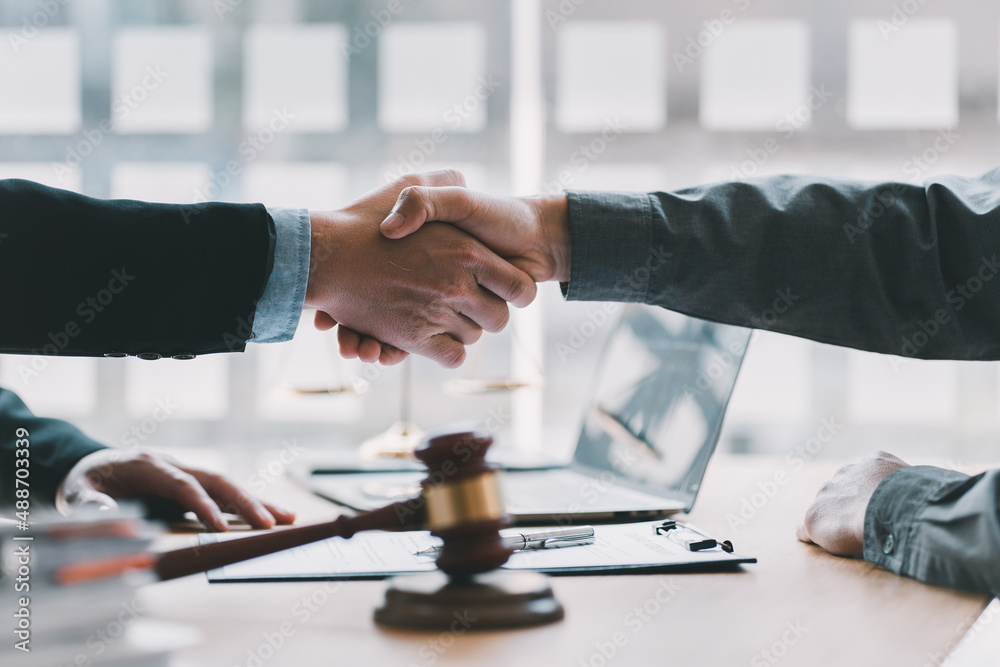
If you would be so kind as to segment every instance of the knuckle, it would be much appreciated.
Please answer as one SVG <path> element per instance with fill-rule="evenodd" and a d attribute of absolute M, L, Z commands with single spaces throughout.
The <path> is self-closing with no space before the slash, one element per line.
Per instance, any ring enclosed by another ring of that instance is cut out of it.
<path fill-rule="evenodd" d="M 442 361 L 447 368 L 455 368 L 461 365 L 464 360 L 465 354 L 464 348 L 460 343 L 455 343 L 446 349 L 441 356 Z"/>
<path fill-rule="evenodd" d="M 522 302 L 528 295 L 529 285 L 526 281 L 520 280 L 518 276 L 513 276 L 510 280 L 509 292 L 510 296 L 509 302 Z"/>
<path fill-rule="evenodd" d="M 135 460 L 144 463 L 158 463 L 158 456 L 150 451 L 144 450 L 139 450 L 135 455 Z"/>
<path fill-rule="evenodd" d="M 812 503 L 806 511 L 803 521 L 803 526 L 808 530 L 814 528 L 820 517 L 820 511 L 816 503 Z"/>
<path fill-rule="evenodd" d="M 411 174 L 406 174 L 398 178 L 396 182 L 397 184 L 405 187 L 410 186 L 415 186 L 423 184 L 424 180 L 422 175 L 415 173 L 409 173 Z"/>
<path fill-rule="evenodd" d="M 465 181 L 464 176 L 459 170 L 451 168 L 447 168 L 441 171 L 441 180 L 448 184 L 460 185 L 464 185 Z"/>
<path fill-rule="evenodd" d="M 491 328 L 489 330 L 490 332 L 495 333 L 501 331 L 507 326 L 510 317 L 509 308 L 504 304 L 497 304 L 496 308 L 492 309 L 492 318 L 489 323 Z"/>

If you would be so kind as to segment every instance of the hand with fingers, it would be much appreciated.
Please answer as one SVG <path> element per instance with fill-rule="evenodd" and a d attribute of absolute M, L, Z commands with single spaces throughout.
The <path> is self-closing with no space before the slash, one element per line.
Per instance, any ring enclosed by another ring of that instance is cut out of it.
<path fill-rule="evenodd" d="M 469 190 L 461 184 L 444 184 L 439 177 L 430 182 L 411 185 L 400 190 L 392 209 L 381 224 L 381 232 L 386 238 L 404 242 L 422 228 L 436 227 L 439 222 L 446 222 L 472 236 L 537 282 L 556 280 L 564 282 L 569 280 L 570 258 L 569 225 L 566 195 L 562 194 L 525 198 L 496 196 Z M 365 361 L 378 360 L 384 364 L 395 363 L 405 356 L 379 341 L 389 342 L 372 333 L 346 330 L 342 327 L 339 341 L 342 355 L 348 358 L 360 356 Z"/>
<path fill-rule="evenodd" d="M 295 514 L 276 505 L 260 501 L 222 475 L 187 466 L 166 455 L 136 449 L 124 450 L 110 448 L 94 452 L 80 459 L 66 476 L 60 488 L 59 496 L 66 505 L 63 510 L 71 513 L 74 508 L 89 506 L 117 509 L 117 500 L 144 495 L 156 496 L 175 501 L 184 508 L 194 512 L 205 525 L 217 531 L 226 531 L 228 527 L 223 512 L 238 514 L 254 528 L 266 529 L 278 524 L 294 523 Z"/>
<path fill-rule="evenodd" d="M 464 346 L 474 343 L 484 331 L 499 332 L 509 319 L 507 302 L 523 307 L 532 301 L 537 290 L 531 275 L 505 261 L 471 235 L 452 225 L 430 224 L 401 240 L 391 240 L 382 235 L 378 223 L 389 214 L 401 192 L 413 187 L 439 187 L 464 192 L 464 179 L 455 171 L 449 170 L 405 177 L 372 192 L 341 210 L 326 212 L 311 211 L 312 247 L 305 306 L 317 310 L 316 327 L 325 330 L 339 323 L 338 337 L 342 348 L 367 362 L 398 363 L 410 352 L 429 357 L 450 368 L 460 365 L 466 356 Z"/>
<path fill-rule="evenodd" d="M 836 555 L 859 557 L 863 556 L 863 541 L 865 520 L 868 504 L 880 483 L 894 470 L 909 466 L 904 461 L 889 453 L 879 451 L 856 463 L 844 466 L 819 491 L 813 502 L 807 510 L 804 520 L 797 530 L 797 536 L 801 541 L 813 543 Z"/>

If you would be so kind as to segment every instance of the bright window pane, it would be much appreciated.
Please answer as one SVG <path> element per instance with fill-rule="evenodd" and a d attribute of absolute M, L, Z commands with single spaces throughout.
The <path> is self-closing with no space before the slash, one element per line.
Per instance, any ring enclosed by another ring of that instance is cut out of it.
<path fill-rule="evenodd" d="M 920 19 L 914 17 L 897 30 L 886 21 L 856 20 L 850 25 L 849 46 L 847 114 L 849 123 L 859 129 L 906 129 L 952 127 L 958 123 L 958 68 L 957 30 L 953 20 L 934 18 Z"/>
<path fill-rule="evenodd" d="M 556 48 L 556 119 L 560 129 L 566 132 L 598 132 L 612 124 L 612 131 L 645 132 L 660 130 L 666 121 L 666 39 L 659 26 L 647 23 L 620 21 L 610 22 L 576 21 L 565 24 L 558 30 Z"/>
<path fill-rule="evenodd" d="M 326 422 L 343 422 L 358 419 L 363 405 L 358 393 L 367 391 L 370 381 L 360 362 L 343 360 L 339 355 L 335 331 L 321 332 L 313 327 L 314 311 L 303 311 L 294 340 L 283 343 L 251 346 L 248 350 L 256 359 L 258 391 L 257 403 L 258 413 L 262 419 L 281 421 Z M 341 389 L 341 393 L 323 394 L 295 392 L 317 390 Z M 377 374 L 382 372 L 372 364 L 368 370 Z"/>
<path fill-rule="evenodd" d="M 856 422 L 902 425 L 914 424 L 950 424 L 955 417 L 957 405 L 957 378 L 956 367 L 953 363 L 912 360 L 897 357 L 871 354 L 851 350 L 849 354 L 847 402 L 849 420 Z"/>
<path fill-rule="evenodd" d="M 63 28 L 46 28 L 25 43 L 9 41 L 8 37 L 17 33 L 5 30 L 4 46 L 0 50 L 0 88 L 3 92 L 0 108 L 0 133 L 62 134 L 76 132 L 81 126 L 80 92 L 79 38 L 76 30 Z"/>
<path fill-rule="evenodd" d="M 486 125 L 486 103 L 490 95 L 504 83 L 486 72 L 486 32 L 480 24 L 466 22 L 422 23 L 392 24 L 383 31 L 379 45 L 378 120 L 383 129 L 390 132 L 479 132 Z"/>
<path fill-rule="evenodd" d="M 809 30 L 804 22 L 793 20 L 749 21 L 728 26 L 704 54 L 701 73 L 700 122 L 708 130 L 782 130 L 786 126 L 796 130 L 804 129 L 811 121 L 812 107 L 822 103 L 819 95 L 809 96 Z"/>
<path fill-rule="evenodd" d="M 445 162 L 425 162 L 421 161 L 409 162 L 413 154 L 404 153 L 400 155 L 394 163 L 385 165 L 383 169 L 383 181 L 388 183 L 406 174 L 433 171 L 448 168 L 458 170 L 465 179 L 467 188 L 477 190 L 491 190 L 487 166 L 481 163 L 449 161 Z"/>
<path fill-rule="evenodd" d="M 331 209 L 343 207 L 347 203 L 348 169 L 343 165 L 332 163 L 257 162 L 251 165 L 245 170 L 243 185 L 244 201 L 259 202 L 272 206 L 318 209 Z"/>
<path fill-rule="evenodd" d="M 67 418 L 89 416 L 95 411 L 97 398 L 97 361 L 92 358 L 75 358 L 33 355 L 5 355 L 0 358 L 0 385 L 17 393 L 33 412 L 41 416 Z"/>
<path fill-rule="evenodd" d="M 194 133 L 207 131 L 212 124 L 213 107 L 211 38 L 208 29 L 197 27 L 155 27 L 121 29 L 115 38 L 112 102 L 112 116 L 118 131 L 125 133 Z"/>
<path fill-rule="evenodd" d="M 246 33 L 244 53 L 244 100 L 243 121 L 245 128 L 254 129 L 267 125 L 277 109 L 294 115 L 288 127 L 288 132 L 334 132 L 342 130 L 347 125 L 347 61 L 341 53 L 341 46 L 347 38 L 347 30 L 339 24 L 301 26 L 254 26 Z"/>
<path fill-rule="evenodd" d="M 126 403 L 129 414 L 135 417 L 151 418 L 141 426 L 156 428 L 163 422 L 174 419 L 221 419 L 225 417 L 229 404 L 229 356 L 216 354 L 185 361 L 169 359 L 146 361 L 132 358 L 126 360 Z M 143 428 L 142 434 L 149 436 L 153 435 Z"/>
<path fill-rule="evenodd" d="M 645 163 L 617 164 L 601 164 L 591 165 L 582 170 L 571 164 L 564 165 L 554 176 L 553 180 L 545 185 L 545 190 L 550 192 L 567 189 L 622 191 L 640 191 L 644 192 L 664 190 L 668 186 L 665 168 L 661 165 Z"/>
<path fill-rule="evenodd" d="M 29 180 L 52 187 L 79 192 L 82 184 L 82 173 L 80 169 L 56 168 L 51 163 L 31 162 L 0 162 L 0 179 L 8 179 L 13 178 Z"/>
<path fill-rule="evenodd" d="M 118 163 L 113 169 L 111 175 L 111 198 L 124 198 L 145 201 L 184 204 L 205 201 L 216 197 L 206 196 L 213 193 L 207 187 L 211 180 L 211 170 L 206 163 L 191 162 L 193 163 Z"/>
<path fill-rule="evenodd" d="M 806 340 L 764 331 L 756 331 L 751 340 L 726 417 L 733 422 L 761 422 L 794 423 L 808 418 L 811 410 L 811 380 L 812 373 L 811 354 L 814 344 Z"/>

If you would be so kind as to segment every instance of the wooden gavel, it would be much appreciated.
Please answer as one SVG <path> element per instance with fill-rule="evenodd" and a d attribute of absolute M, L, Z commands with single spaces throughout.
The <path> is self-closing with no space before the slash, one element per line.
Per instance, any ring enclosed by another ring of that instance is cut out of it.
<path fill-rule="evenodd" d="M 160 580 L 168 580 L 217 568 L 336 536 L 349 538 L 358 532 L 372 530 L 427 530 L 444 541 L 436 563 L 448 575 L 472 575 L 495 569 L 507 561 L 513 551 L 503 545 L 498 531 L 508 523 L 500 490 L 497 469 L 486 462 L 484 456 L 493 439 L 483 430 L 468 430 L 428 438 L 416 449 L 415 455 L 428 469 L 428 475 L 421 483 L 421 492 L 418 497 L 354 516 L 342 516 L 331 522 L 281 530 L 263 534 L 165 552 L 156 557 L 152 567 Z"/>

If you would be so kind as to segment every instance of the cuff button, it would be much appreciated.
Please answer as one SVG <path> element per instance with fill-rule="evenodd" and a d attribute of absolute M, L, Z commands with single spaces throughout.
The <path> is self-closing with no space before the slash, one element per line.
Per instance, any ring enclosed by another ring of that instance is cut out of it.
<path fill-rule="evenodd" d="M 177 360 L 192 360 L 196 358 L 196 354 L 186 353 L 182 353 L 178 354 L 172 355 L 172 359 Z"/>
<path fill-rule="evenodd" d="M 136 355 L 139 359 L 148 360 L 156 360 L 161 359 L 161 355 L 157 353 L 148 352 L 146 353 L 141 353 Z"/>
<path fill-rule="evenodd" d="M 109 358 L 123 358 L 128 356 L 127 352 L 117 351 L 109 351 L 104 354 L 104 357 Z"/>
<path fill-rule="evenodd" d="M 885 555 L 891 554 L 894 548 L 895 544 L 895 540 L 894 535 L 890 533 L 886 537 L 883 544 L 883 551 Z"/>

